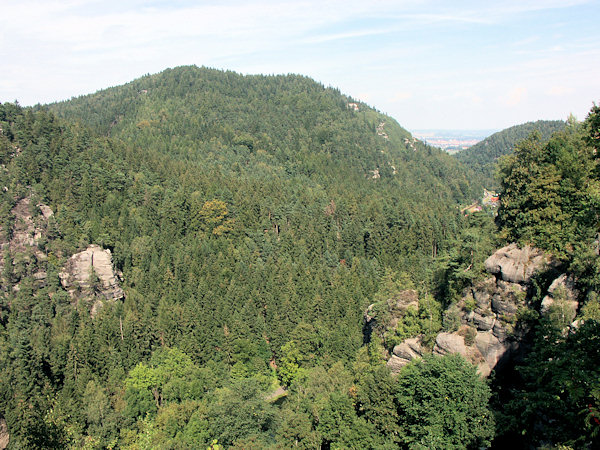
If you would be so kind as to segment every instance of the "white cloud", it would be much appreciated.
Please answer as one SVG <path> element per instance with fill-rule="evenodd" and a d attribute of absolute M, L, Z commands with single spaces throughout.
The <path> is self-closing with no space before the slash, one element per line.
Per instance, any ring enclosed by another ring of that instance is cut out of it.
<path fill-rule="evenodd" d="M 303 73 L 390 113 L 401 121 L 421 120 L 420 129 L 433 120 L 449 124 L 464 121 L 466 127 L 497 128 L 500 115 L 526 111 L 534 120 L 544 113 L 539 99 L 551 96 L 556 100 L 552 110 L 577 111 L 586 95 L 599 95 L 600 52 L 597 34 L 572 33 L 567 9 L 587 2 L 576 0 L 515 0 L 491 2 L 424 0 L 357 0 L 243 1 L 239 0 L 155 2 L 140 0 L 20 0 L 4 4 L 0 16 L 0 57 L 4 63 L 0 77 L 0 102 L 17 98 L 25 104 L 62 99 L 129 81 L 143 74 L 182 64 L 206 65 L 248 73 Z M 549 35 L 538 27 L 536 12 L 561 8 L 561 22 Z M 510 43 L 497 24 L 512 24 L 519 22 L 528 27 Z M 563 87 L 576 86 L 568 93 Z M 594 98 L 586 99 L 587 108 Z M 507 94 L 499 99 L 499 91 Z"/>
<path fill-rule="evenodd" d="M 399 91 L 401 92 L 396 92 L 396 94 L 392 96 L 391 101 L 392 102 L 402 102 L 409 99 L 413 97 L 413 93 L 408 91 Z"/>
<path fill-rule="evenodd" d="M 515 87 L 509 91 L 504 101 L 508 106 L 516 106 L 521 103 L 522 100 L 527 91 L 524 87 Z"/>
<path fill-rule="evenodd" d="M 569 86 L 558 85 L 554 85 L 545 91 L 546 94 L 552 96 L 562 96 L 571 94 L 575 91 L 573 87 Z"/>

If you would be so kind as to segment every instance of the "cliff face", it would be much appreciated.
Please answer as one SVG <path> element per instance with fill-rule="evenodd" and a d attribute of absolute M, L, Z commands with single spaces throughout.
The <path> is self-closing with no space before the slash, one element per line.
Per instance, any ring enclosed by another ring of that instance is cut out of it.
<path fill-rule="evenodd" d="M 96 313 L 98 309 L 102 304 L 102 300 L 115 300 L 124 298 L 124 293 L 120 286 L 112 264 L 111 252 L 107 249 L 103 249 L 97 245 L 90 245 L 87 249 L 71 256 L 62 270 L 59 274 L 62 286 L 68 291 L 72 298 L 91 298 L 93 301 L 92 310 L 92 314 Z"/>
<path fill-rule="evenodd" d="M 528 289 L 535 274 L 552 267 L 554 263 L 550 256 L 537 249 L 529 246 L 519 249 L 516 244 L 512 244 L 497 251 L 486 260 L 485 265 L 486 269 L 491 276 L 466 290 L 458 304 L 453 306 L 460 319 L 460 324 L 456 330 L 448 330 L 438 334 L 432 351 L 436 354 L 459 353 L 476 365 L 482 376 L 488 376 L 492 370 L 498 369 L 514 356 L 528 330 L 527 324 L 521 320 L 522 315 L 537 309 L 540 314 L 548 314 L 558 308 L 566 323 L 574 319 L 578 306 L 573 279 L 564 274 L 555 279 L 541 305 L 532 305 L 528 293 Z M 396 345 L 387 364 L 393 373 L 397 373 L 414 358 L 422 356 L 427 350 L 423 347 L 420 337 L 414 337 Z"/>
<path fill-rule="evenodd" d="M 21 281 L 26 277 L 32 277 L 39 288 L 46 286 L 48 276 L 46 269 L 47 256 L 44 243 L 47 242 L 49 227 L 54 215 L 51 208 L 41 203 L 35 204 L 30 196 L 17 200 L 11 211 L 10 220 L 2 225 L 0 236 L 0 272 L 3 276 L 2 292 L 19 291 L 21 287 Z M 62 286 L 75 302 L 84 299 L 91 302 L 92 314 L 96 313 L 103 300 L 123 299 L 124 293 L 119 284 L 118 274 L 113 267 L 110 250 L 106 250 L 96 245 L 90 245 L 87 249 L 71 256 L 67 261 L 59 275 Z"/>
<path fill-rule="evenodd" d="M 44 266 L 47 257 L 43 249 L 43 241 L 46 235 L 49 220 L 53 216 L 53 212 L 47 205 L 32 203 L 32 198 L 28 196 L 17 201 L 11 210 L 10 221 L 1 225 L 0 242 L 0 273 L 4 274 L 3 290 L 5 293 L 8 289 L 19 290 L 21 279 L 26 276 L 32 276 L 41 288 L 45 283 L 47 276 Z"/>

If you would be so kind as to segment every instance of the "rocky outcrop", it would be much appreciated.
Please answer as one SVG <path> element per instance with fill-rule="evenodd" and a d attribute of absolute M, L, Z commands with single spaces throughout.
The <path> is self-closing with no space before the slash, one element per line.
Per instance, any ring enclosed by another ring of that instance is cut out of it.
<path fill-rule="evenodd" d="M 401 291 L 396 295 L 390 297 L 387 301 L 376 304 L 370 304 L 364 314 L 364 334 L 370 338 L 371 333 L 376 329 L 389 328 L 396 328 L 400 319 L 401 319 L 409 308 L 413 308 L 418 309 L 418 294 L 416 290 L 410 289 Z"/>
<path fill-rule="evenodd" d="M 28 275 L 32 275 L 40 287 L 44 286 L 46 279 L 46 271 L 41 269 L 42 264 L 47 258 L 41 242 L 46 233 L 49 218 L 54 214 L 48 206 L 42 204 L 32 205 L 32 198 L 28 196 L 17 201 L 11 212 L 12 220 L 8 223 L 0 224 L 0 273 L 3 273 L 6 264 L 5 256 L 9 256 L 13 266 L 11 281 L 7 280 L 3 290 L 12 289 L 18 291 L 21 278 Z"/>
<path fill-rule="evenodd" d="M 69 259 L 63 270 L 59 275 L 62 285 L 69 293 L 74 298 L 93 297 L 95 300 L 92 310 L 93 315 L 101 304 L 101 299 L 108 300 L 116 300 L 124 297 L 124 293 L 120 286 L 112 264 L 111 251 L 96 245 L 91 245 L 85 250 L 75 254 Z"/>
<path fill-rule="evenodd" d="M 540 250 L 532 247 L 518 248 L 515 243 L 498 250 L 484 262 L 486 269 L 492 276 L 481 281 L 465 291 L 458 305 L 461 325 L 457 331 L 439 333 L 436 338 L 433 353 L 440 355 L 451 353 L 459 353 L 478 367 L 479 373 L 483 376 L 488 376 L 492 370 L 498 369 L 518 351 L 520 343 L 527 331 L 527 327 L 519 322 L 517 317 L 520 309 L 531 307 L 528 303 L 527 289 L 532 277 L 537 273 L 553 264 L 551 258 Z M 396 346 L 387 364 L 393 373 L 397 373 L 414 358 L 422 356 L 424 350 L 420 345 L 419 337 L 406 340 Z M 556 296 L 565 297 L 576 303 L 576 294 L 573 281 L 564 275 L 558 278 L 550 287 L 548 296 L 544 300 L 549 306 Z"/>
<path fill-rule="evenodd" d="M 543 299 L 541 303 L 540 311 L 543 315 L 549 313 L 551 308 L 557 301 L 562 302 L 570 311 L 569 313 L 571 322 L 575 317 L 577 312 L 578 306 L 577 298 L 579 294 L 575 286 L 575 281 L 573 277 L 566 274 L 563 274 L 554 280 L 548 289 L 548 294 Z"/>
<path fill-rule="evenodd" d="M 0 449 L 4 449 L 8 447 L 9 442 L 10 438 L 8 431 L 7 425 L 5 419 L 2 417 L 0 417 Z"/>
<path fill-rule="evenodd" d="M 397 326 L 399 318 L 404 315 L 409 307 L 412 307 L 418 310 L 419 302 L 417 291 L 410 289 L 412 290 L 407 290 L 401 291 L 398 295 L 391 298 L 387 301 L 388 310 L 392 316 L 391 323 L 393 327 Z"/>
<path fill-rule="evenodd" d="M 490 273 L 495 275 L 505 281 L 515 283 L 527 283 L 533 274 L 549 262 L 549 257 L 541 250 L 530 246 L 526 246 L 520 249 L 515 242 L 497 251 L 485 261 L 486 270 Z"/>
<path fill-rule="evenodd" d="M 443 332 L 438 334 L 436 338 L 435 345 L 433 349 L 433 353 L 440 355 L 444 355 L 450 353 L 458 353 L 463 356 L 467 356 L 467 346 L 466 348 L 464 337 L 456 333 L 451 333 Z"/>
<path fill-rule="evenodd" d="M 412 360 L 421 356 L 425 353 L 425 349 L 422 346 L 420 338 L 410 338 L 395 346 L 391 356 L 387 363 L 387 365 L 393 373 L 399 372 L 401 368 L 408 364 Z"/>

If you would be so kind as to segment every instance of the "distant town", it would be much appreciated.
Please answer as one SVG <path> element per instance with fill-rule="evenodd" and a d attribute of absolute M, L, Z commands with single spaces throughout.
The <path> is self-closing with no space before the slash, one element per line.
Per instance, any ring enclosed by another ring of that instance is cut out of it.
<path fill-rule="evenodd" d="M 434 146 L 444 149 L 450 153 L 454 153 L 472 146 L 499 130 L 432 130 L 412 130 L 413 136 Z"/>

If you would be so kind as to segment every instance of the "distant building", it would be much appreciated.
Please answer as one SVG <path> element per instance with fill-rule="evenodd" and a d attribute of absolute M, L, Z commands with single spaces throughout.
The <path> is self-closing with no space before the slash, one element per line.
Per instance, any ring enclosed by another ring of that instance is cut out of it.
<path fill-rule="evenodd" d="M 495 192 L 484 189 L 483 197 L 482 200 L 482 204 L 485 206 L 497 207 L 499 203 L 499 194 L 495 193 Z"/>
<path fill-rule="evenodd" d="M 359 111 L 359 105 L 356 103 L 350 102 L 352 103 L 348 103 L 347 106 L 348 109 L 351 109 L 355 111 Z"/>

